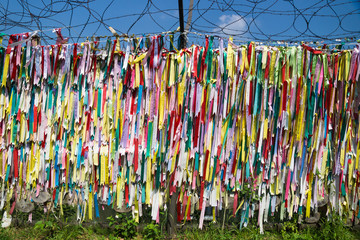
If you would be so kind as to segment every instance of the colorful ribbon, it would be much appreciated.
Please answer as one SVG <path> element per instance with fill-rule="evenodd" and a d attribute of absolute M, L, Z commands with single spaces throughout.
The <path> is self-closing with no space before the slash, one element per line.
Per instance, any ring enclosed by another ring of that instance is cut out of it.
<path fill-rule="evenodd" d="M 329 198 L 329 208 L 354 218 L 359 210 L 359 164 L 360 146 L 359 109 L 360 97 L 359 68 L 360 56 L 358 46 L 352 50 L 337 51 L 313 49 L 307 46 L 280 47 L 260 46 L 250 43 L 246 46 L 236 46 L 230 39 L 226 50 L 221 39 L 219 49 L 214 48 L 214 37 L 206 38 L 206 47 L 194 46 L 178 51 L 167 51 L 162 35 L 147 39 L 149 48 L 145 48 L 144 37 L 133 51 L 132 39 L 128 39 L 126 52 L 119 51 L 117 41 L 108 41 L 104 50 L 98 50 L 93 43 L 35 46 L 20 37 L 12 36 L 9 47 L 0 49 L 0 78 L 2 82 L 0 90 L 0 176 L 4 191 L 9 194 L 15 188 L 22 196 L 33 190 L 50 192 L 56 203 L 63 203 L 57 199 L 72 193 L 84 219 L 87 207 L 89 219 L 100 214 L 97 203 L 110 205 L 115 208 L 131 207 L 137 220 L 141 217 L 143 204 L 152 206 L 152 219 L 159 222 L 159 209 L 165 207 L 169 198 L 178 189 L 178 221 L 186 221 L 195 210 L 201 210 L 200 228 L 204 217 L 205 205 L 220 209 L 228 204 L 228 197 L 235 195 L 233 213 L 241 212 L 241 224 L 245 225 L 255 210 L 255 204 L 259 205 L 258 221 L 261 226 L 275 210 L 280 211 L 282 218 L 305 211 L 308 218 L 312 209 L 317 209 L 318 200 Z M 276 197 L 280 197 L 280 208 L 275 209 Z M 26 46 L 21 47 L 16 41 L 26 42 Z M 251 189 L 251 194 L 242 194 L 245 189 Z"/>

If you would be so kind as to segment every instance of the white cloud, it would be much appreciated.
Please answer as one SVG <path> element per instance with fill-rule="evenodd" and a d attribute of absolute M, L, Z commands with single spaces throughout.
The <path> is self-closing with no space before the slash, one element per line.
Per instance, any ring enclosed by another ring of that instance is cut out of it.
<path fill-rule="evenodd" d="M 229 35 L 233 35 L 244 34 L 244 31 L 245 33 L 247 29 L 247 25 L 246 22 L 242 16 L 236 15 L 232 14 L 234 15 L 222 15 L 219 17 L 219 21 L 218 25 L 219 27 L 214 29 L 215 32 L 220 32 L 220 34 L 224 33 Z"/>

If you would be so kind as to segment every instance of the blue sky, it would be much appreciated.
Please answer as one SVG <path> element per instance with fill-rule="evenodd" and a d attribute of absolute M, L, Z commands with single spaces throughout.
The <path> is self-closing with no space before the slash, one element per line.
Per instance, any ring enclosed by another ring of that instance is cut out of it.
<path fill-rule="evenodd" d="M 194 0 L 194 6 L 192 19 L 189 30 L 193 32 L 204 33 L 227 37 L 232 34 L 236 40 L 256 40 L 260 41 L 279 40 L 291 41 L 310 40 L 318 41 L 349 37 L 360 38 L 360 1 L 348 1 L 344 0 L 328 1 L 299 0 L 295 1 L 263 0 L 240 1 L 232 0 Z M 30 0 L 23 2 L 11 0 L 1 0 L 0 5 L 0 32 L 10 34 L 40 29 L 44 31 L 43 38 L 56 36 L 50 29 L 57 27 L 62 27 L 64 36 L 71 37 L 70 42 L 84 41 L 86 36 L 99 35 L 112 35 L 107 26 L 112 26 L 119 33 L 140 34 L 152 34 L 176 29 L 179 25 L 178 12 L 178 1 L 154 0 L 150 1 L 140 0 L 123 1 L 117 0 L 90 0 L 88 5 L 83 1 L 57 1 L 53 2 L 46 0 L 40 1 Z M 186 22 L 188 16 L 189 0 L 184 0 L 184 13 Z"/>

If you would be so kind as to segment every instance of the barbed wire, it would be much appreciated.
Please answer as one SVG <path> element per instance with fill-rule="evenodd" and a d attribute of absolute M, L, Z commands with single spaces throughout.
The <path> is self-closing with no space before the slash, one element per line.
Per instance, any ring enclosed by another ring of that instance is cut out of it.
<path fill-rule="evenodd" d="M 299 41 L 322 41 L 331 42 L 357 39 L 360 34 L 360 7 L 360 1 L 338 0 L 315 0 L 301 1 L 289 0 L 285 1 L 275 0 L 248 0 L 244 1 L 226 0 L 194 0 L 193 6 L 189 9 L 189 1 L 184 1 L 184 18 L 186 19 L 189 13 L 193 15 L 191 23 L 187 23 L 190 32 L 213 35 L 224 37 L 232 36 L 240 41 L 250 40 L 267 42 L 278 41 L 294 42 Z M 122 1 L 108 0 L 42 0 L 38 1 L 22 0 L 5 0 L 0 3 L 0 32 L 8 34 L 38 30 L 41 38 L 48 45 L 57 36 L 49 30 L 62 27 L 64 36 L 69 37 L 69 42 L 78 42 L 85 38 L 100 35 L 109 35 L 110 26 L 119 34 L 127 34 L 144 35 L 148 33 L 158 33 L 176 30 L 179 24 L 177 4 L 164 1 L 155 1 L 151 0 L 125 3 Z M 196 41 L 196 37 L 188 36 L 189 41 Z M 331 27 L 324 28 L 324 23 Z"/>

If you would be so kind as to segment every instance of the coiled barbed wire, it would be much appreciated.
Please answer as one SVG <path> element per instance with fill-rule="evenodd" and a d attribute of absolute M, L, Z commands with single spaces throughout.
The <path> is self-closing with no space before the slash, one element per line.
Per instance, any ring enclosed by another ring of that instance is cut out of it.
<path fill-rule="evenodd" d="M 341 39 L 356 40 L 360 34 L 360 5 L 360 1 L 340 0 L 310 0 L 306 1 L 296 0 L 247 0 L 243 1 L 227 0 L 195 0 L 192 9 L 192 21 L 189 25 L 189 32 L 194 32 L 225 37 L 232 35 L 236 39 L 245 41 L 249 40 L 258 41 L 286 41 L 290 42 L 301 41 L 323 41 L 332 42 Z M 43 0 L 38 1 L 22 0 L 11 1 L 5 0 L 0 3 L 0 33 L 9 34 L 39 30 L 41 39 L 47 44 L 57 37 L 48 29 L 63 28 L 63 34 L 69 37 L 69 42 L 78 42 L 87 37 L 110 34 L 107 27 L 111 26 L 119 34 L 134 34 L 138 35 L 176 30 L 179 25 L 177 2 L 162 2 L 150 0 L 133 3 L 124 3 L 124 1 L 106 0 Z M 184 1 L 184 19 L 189 13 L 189 1 Z M 328 21 L 329 28 L 321 29 L 319 22 Z"/>

